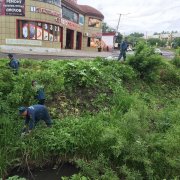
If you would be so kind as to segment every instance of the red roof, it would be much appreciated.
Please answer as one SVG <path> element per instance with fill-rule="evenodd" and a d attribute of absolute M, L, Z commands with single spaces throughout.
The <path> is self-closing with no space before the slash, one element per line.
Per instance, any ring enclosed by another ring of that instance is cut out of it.
<path fill-rule="evenodd" d="M 86 5 L 79 5 L 81 8 L 85 13 L 85 14 L 90 15 L 101 18 L 102 19 L 104 19 L 104 16 L 101 12 L 94 8 L 90 6 Z"/>
<path fill-rule="evenodd" d="M 107 33 L 102 33 L 103 36 L 115 36 L 116 32 L 105 32 Z"/>
<path fill-rule="evenodd" d="M 104 19 L 104 16 L 101 12 L 94 8 L 90 6 L 86 5 L 78 5 L 78 4 L 73 2 L 69 0 L 62 0 L 63 3 L 76 10 L 80 12 L 85 15 L 93 16 L 97 17 L 101 19 Z"/>

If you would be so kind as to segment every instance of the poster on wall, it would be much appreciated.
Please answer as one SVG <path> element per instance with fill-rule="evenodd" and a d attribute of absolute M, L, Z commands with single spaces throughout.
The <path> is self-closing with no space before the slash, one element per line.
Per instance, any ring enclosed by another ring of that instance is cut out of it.
<path fill-rule="evenodd" d="M 1 5 L 2 3 L 1 7 L 2 5 L 1 10 L 1 15 L 14 16 L 25 16 L 25 0 L 0 0 L 2 2 Z"/>
<path fill-rule="evenodd" d="M 91 38 L 90 45 L 90 47 L 94 47 L 92 48 L 99 47 L 101 44 L 101 40 L 96 38 Z"/>
<path fill-rule="evenodd" d="M 93 27 L 100 28 L 100 24 L 101 24 L 100 20 L 93 18 L 89 18 L 88 25 L 89 27 Z"/>

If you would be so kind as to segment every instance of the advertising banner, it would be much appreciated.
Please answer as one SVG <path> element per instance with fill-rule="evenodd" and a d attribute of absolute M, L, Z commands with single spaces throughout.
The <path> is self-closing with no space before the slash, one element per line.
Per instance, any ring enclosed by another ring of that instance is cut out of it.
<path fill-rule="evenodd" d="M 89 18 L 88 25 L 90 27 L 100 28 L 101 22 L 100 20 L 93 18 Z"/>
<path fill-rule="evenodd" d="M 0 0 L 1 4 L 0 2 L 1 6 L 1 15 L 14 16 L 25 16 L 25 0 Z"/>

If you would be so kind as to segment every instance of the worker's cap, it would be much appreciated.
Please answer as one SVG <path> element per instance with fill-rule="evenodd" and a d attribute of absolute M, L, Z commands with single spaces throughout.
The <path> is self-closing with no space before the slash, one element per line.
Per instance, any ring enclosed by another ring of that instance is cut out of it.
<path fill-rule="evenodd" d="M 19 114 L 21 114 L 26 111 L 27 108 L 22 106 L 23 107 L 20 107 L 18 108 L 19 112 Z"/>
<path fill-rule="evenodd" d="M 11 58 L 13 57 L 13 54 L 8 54 L 8 57 Z"/>

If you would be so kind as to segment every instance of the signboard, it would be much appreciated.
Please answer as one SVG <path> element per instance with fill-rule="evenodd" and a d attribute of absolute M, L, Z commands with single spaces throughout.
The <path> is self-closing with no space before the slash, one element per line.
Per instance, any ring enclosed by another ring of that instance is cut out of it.
<path fill-rule="evenodd" d="M 6 44 L 19 45 L 31 45 L 38 46 L 42 46 L 42 41 L 34 40 L 19 39 L 6 39 Z"/>
<path fill-rule="evenodd" d="M 100 20 L 93 18 L 89 18 L 88 25 L 89 27 L 93 27 L 100 28 L 101 22 Z"/>
<path fill-rule="evenodd" d="M 15 16 L 25 16 L 25 0 L 0 0 L 0 15 Z"/>
<path fill-rule="evenodd" d="M 56 22 L 64 25 L 70 29 L 75 29 L 76 30 L 80 28 L 80 25 L 67 20 L 62 18 L 55 18 L 55 20 Z"/>
<path fill-rule="evenodd" d="M 56 12 L 56 11 L 44 8 L 37 7 L 33 6 L 30 6 L 30 11 L 32 12 L 44 14 L 57 17 L 61 17 L 61 10 L 60 12 Z"/>

